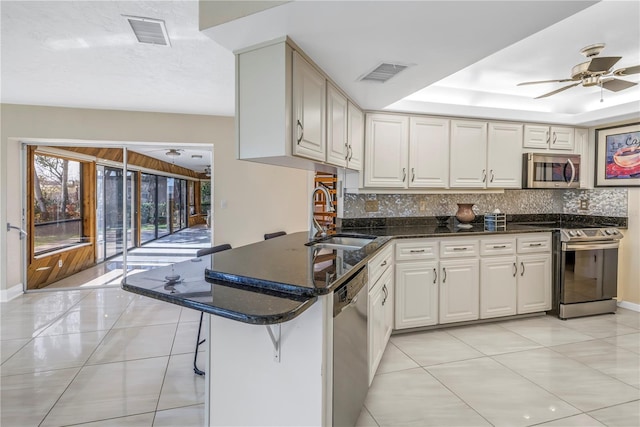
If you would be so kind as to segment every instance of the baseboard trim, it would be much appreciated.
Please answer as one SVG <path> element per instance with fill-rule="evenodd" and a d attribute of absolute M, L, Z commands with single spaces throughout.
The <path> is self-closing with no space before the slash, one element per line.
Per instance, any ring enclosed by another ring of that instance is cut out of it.
<path fill-rule="evenodd" d="M 13 286 L 7 289 L 0 290 L 0 302 L 7 302 L 23 294 L 23 283 L 18 284 Z"/>
<path fill-rule="evenodd" d="M 622 308 L 631 310 L 636 312 L 640 312 L 640 304 L 633 303 L 625 301 L 618 301 L 617 305 Z"/>

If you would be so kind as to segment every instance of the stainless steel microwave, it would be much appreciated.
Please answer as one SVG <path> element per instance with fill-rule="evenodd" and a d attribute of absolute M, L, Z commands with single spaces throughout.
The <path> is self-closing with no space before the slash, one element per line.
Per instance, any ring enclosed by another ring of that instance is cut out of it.
<path fill-rule="evenodd" d="M 549 189 L 580 188 L 580 155 L 574 154 L 529 153 L 524 153 L 523 172 L 523 188 L 544 188 Z"/>

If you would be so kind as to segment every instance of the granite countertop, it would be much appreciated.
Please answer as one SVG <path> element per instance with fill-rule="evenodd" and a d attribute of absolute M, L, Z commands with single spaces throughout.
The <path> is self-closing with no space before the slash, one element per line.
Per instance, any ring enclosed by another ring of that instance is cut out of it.
<path fill-rule="evenodd" d="M 150 297 L 239 321 L 254 324 L 271 324 L 284 322 L 293 319 L 313 304 L 320 295 L 331 293 L 367 263 L 371 256 L 392 239 L 464 236 L 481 236 L 499 234 L 539 232 L 551 232 L 567 226 L 571 218 L 525 217 L 532 220 L 518 223 L 508 222 L 505 231 L 485 231 L 483 223 L 474 223 L 471 229 L 459 229 L 450 221 L 447 226 L 439 226 L 433 221 L 403 221 L 396 219 L 383 223 L 376 219 L 373 224 L 365 222 L 352 222 L 350 227 L 339 229 L 339 233 L 360 234 L 376 237 L 360 250 L 339 250 L 306 246 L 309 235 L 305 232 L 294 233 L 169 266 L 130 275 L 123 282 L 123 289 Z M 621 227 L 627 226 L 625 217 L 617 225 Z M 592 218 L 580 224 L 594 225 Z M 180 279 L 168 280 L 178 274 Z M 606 218 L 608 227 L 612 219 Z"/>

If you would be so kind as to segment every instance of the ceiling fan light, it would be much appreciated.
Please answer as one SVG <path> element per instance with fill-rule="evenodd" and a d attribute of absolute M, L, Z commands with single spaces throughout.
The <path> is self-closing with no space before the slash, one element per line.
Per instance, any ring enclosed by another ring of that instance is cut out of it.
<path fill-rule="evenodd" d="M 175 149 L 169 149 L 165 154 L 170 157 L 177 157 L 181 155 L 180 152 Z"/>

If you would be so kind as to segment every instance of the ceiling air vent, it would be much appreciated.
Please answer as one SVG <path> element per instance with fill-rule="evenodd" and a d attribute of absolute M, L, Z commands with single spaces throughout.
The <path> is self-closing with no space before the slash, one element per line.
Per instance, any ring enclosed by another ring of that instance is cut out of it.
<path fill-rule="evenodd" d="M 368 81 L 384 83 L 385 82 L 400 72 L 409 67 L 409 65 L 403 64 L 382 63 L 377 66 L 370 72 L 366 74 L 359 79 L 361 81 Z"/>
<path fill-rule="evenodd" d="M 170 43 L 164 20 L 130 16 L 124 16 L 128 21 L 137 39 L 140 43 L 144 43 L 157 45 L 170 46 Z"/>

